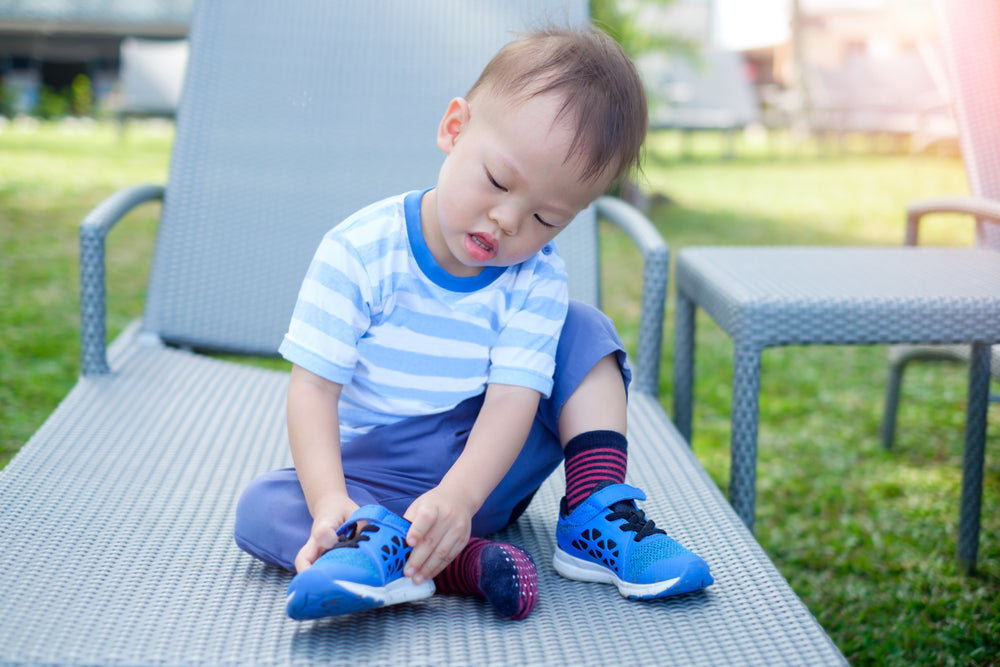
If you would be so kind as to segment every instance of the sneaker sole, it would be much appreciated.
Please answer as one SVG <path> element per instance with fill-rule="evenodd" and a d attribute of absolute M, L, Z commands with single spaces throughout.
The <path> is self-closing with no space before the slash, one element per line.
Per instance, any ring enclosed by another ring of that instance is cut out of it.
<path fill-rule="evenodd" d="M 321 595 L 291 592 L 286 599 L 286 611 L 291 618 L 298 620 L 313 619 L 339 615 L 428 598 L 434 594 L 435 588 L 432 579 L 421 584 L 415 584 L 410 578 L 401 578 L 381 587 L 377 587 L 344 580 L 337 580 Z"/>
<path fill-rule="evenodd" d="M 557 546 L 553 560 L 554 569 L 563 577 L 574 580 L 595 583 L 607 583 L 615 585 L 622 596 L 631 599 L 652 599 L 696 591 L 706 587 L 714 582 L 707 568 L 702 561 L 693 561 L 680 576 L 665 581 L 648 584 L 629 583 L 619 578 L 614 572 L 603 566 L 572 556 Z"/>

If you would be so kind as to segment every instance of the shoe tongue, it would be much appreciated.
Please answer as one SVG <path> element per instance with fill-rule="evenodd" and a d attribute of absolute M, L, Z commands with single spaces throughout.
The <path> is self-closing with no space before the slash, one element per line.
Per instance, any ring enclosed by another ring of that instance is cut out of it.
<path fill-rule="evenodd" d="M 377 525 L 369 524 L 359 528 L 356 527 L 349 535 L 341 535 L 338 542 L 333 548 L 358 548 L 359 542 L 370 540 L 370 537 L 364 533 L 377 532 L 379 529 Z"/>
<path fill-rule="evenodd" d="M 623 500 L 615 503 L 610 506 L 611 510 L 617 513 L 627 513 L 636 511 L 636 507 L 634 501 L 630 500 Z"/>

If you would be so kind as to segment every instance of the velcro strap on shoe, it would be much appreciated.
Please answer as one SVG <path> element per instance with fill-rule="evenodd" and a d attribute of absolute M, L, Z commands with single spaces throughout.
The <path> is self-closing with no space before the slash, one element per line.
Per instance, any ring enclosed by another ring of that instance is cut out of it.
<path fill-rule="evenodd" d="M 617 502 L 631 500 L 646 500 L 646 495 L 641 489 L 625 484 L 612 484 L 600 489 L 592 494 L 575 508 L 566 519 L 572 523 L 585 523 L 599 513 L 608 509 Z"/>
<path fill-rule="evenodd" d="M 351 532 L 356 524 L 362 521 L 392 529 L 405 536 L 410 528 L 411 523 L 382 506 L 373 504 L 359 507 L 338 530 L 338 534 L 347 534 Z"/>

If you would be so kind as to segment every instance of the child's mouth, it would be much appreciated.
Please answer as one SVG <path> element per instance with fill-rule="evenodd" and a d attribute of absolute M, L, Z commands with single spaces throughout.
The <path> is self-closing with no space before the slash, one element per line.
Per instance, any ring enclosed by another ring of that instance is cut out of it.
<path fill-rule="evenodd" d="M 497 253 L 497 245 L 492 236 L 480 233 L 467 235 L 465 243 L 466 250 L 475 261 L 488 261 L 494 258 Z"/>

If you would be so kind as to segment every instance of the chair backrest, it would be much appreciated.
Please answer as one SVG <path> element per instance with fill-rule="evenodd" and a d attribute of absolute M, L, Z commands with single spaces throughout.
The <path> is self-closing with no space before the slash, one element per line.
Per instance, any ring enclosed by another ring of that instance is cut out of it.
<path fill-rule="evenodd" d="M 169 343 L 200 349 L 250 354 L 274 354 L 287 327 L 306 268 L 324 232 L 356 210 L 386 196 L 434 185 L 443 157 L 434 143 L 437 126 L 451 98 L 465 94 L 491 56 L 520 31 L 548 25 L 585 25 L 588 16 L 586 0 L 476 0 L 381 0 L 377 3 L 318 0 L 202 0 L 192 21 L 189 61 L 144 318 L 144 328 Z M 597 285 L 596 221 L 593 211 L 586 211 L 557 242 L 570 268 L 572 296 L 596 303 Z"/>
<path fill-rule="evenodd" d="M 939 0 L 938 7 L 942 36 L 953 88 L 952 92 L 962 154 L 972 194 L 1000 202 L 1000 3 L 995 0 Z M 1000 250 L 1000 224 L 979 220 L 977 224 L 976 244 Z"/>

